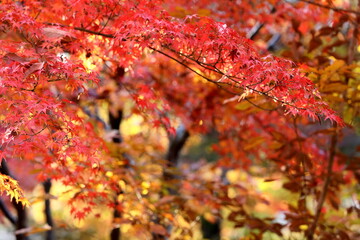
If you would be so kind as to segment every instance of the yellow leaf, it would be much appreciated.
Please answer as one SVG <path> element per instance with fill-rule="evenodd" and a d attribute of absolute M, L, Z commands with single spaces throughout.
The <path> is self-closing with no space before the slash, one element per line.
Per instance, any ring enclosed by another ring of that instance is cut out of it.
<path fill-rule="evenodd" d="M 184 217 L 178 214 L 176 217 L 177 222 L 180 228 L 186 229 L 190 229 L 191 227 L 189 223 L 183 218 Z"/>
<path fill-rule="evenodd" d="M 227 194 L 230 199 L 232 199 L 236 197 L 238 195 L 236 189 L 231 187 L 229 188 L 228 189 L 228 193 Z"/>
<path fill-rule="evenodd" d="M 244 146 L 244 150 L 249 150 L 253 148 L 258 146 L 259 145 L 264 142 L 264 139 L 261 137 L 254 137 L 256 138 L 249 139 L 249 143 Z"/>
<path fill-rule="evenodd" d="M 27 206 L 29 206 L 29 201 L 25 198 L 22 190 L 18 184 L 18 182 L 12 178 L 6 175 L 0 174 L 0 193 L 1 193 L 5 192 L 9 197 L 10 195 L 10 200 L 16 199 L 14 200 L 17 202 L 18 202 L 22 203 L 24 207 Z"/>
<path fill-rule="evenodd" d="M 249 102 L 245 101 L 243 101 L 241 102 L 237 104 L 236 103 L 235 109 L 240 110 L 245 110 L 251 107 L 252 106 Z"/>
<path fill-rule="evenodd" d="M 204 216 L 203 216 L 208 222 L 215 223 L 217 219 L 215 215 L 209 212 L 204 213 Z"/>
<path fill-rule="evenodd" d="M 334 63 L 325 69 L 326 71 L 330 71 L 334 72 L 341 68 L 345 65 L 345 61 L 341 60 L 336 60 Z"/>
<path fill-rule="evenodd" d="M 211 13 L 212 12 L 208 9 L 199 9 L 198 11 L 198 15 L 201 16 L 209 16 Z"/>
<path fill-rule="evenodd" d="M 235 170 L 229 170 L 226 174 L 226 178 L 228 179 L 229 183 L 236 183 L 238 181 L 239 173 Z"/>
<path fill-rule="evenodd" d="M 323 86 L 322 91 L 323 92 L 342 92 L 348 89 L 348 86 L 344 84 L 338 83 L 329 83 L 331 84 L 327 84 Z"/>
<path fill-rule="evenodd" d="M 305 231 L 308 229 L 308 225 L 303 224 L 299 226 L 299 229 Z"/>
<path fill-rule="evenodd" d="M 283 143 L 276 141 L 274 142 L 272 142 L 269 146 L 270 149 L 278 149 L 282 147 L 283 145 Z"/>

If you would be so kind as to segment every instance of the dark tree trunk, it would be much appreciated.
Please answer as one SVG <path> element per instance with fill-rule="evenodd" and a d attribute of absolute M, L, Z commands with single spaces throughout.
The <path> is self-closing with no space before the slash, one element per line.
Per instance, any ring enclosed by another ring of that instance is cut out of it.
<path fill-rule="evenodd" d="M 220 221 L 218 220 L 214 223 L 212 223 L 208 221 L 202 217 L 201 220 L 201 228 L 202 234 L 204 239 L 215 240 L 220 240 L 220 233 L 221 229 L 220 225 Z"/>
<path fill-rule="evenodd" d="M 177 166 L 180 152 L 185 144 L 189 136 L 190 136 L 188 131 L 187 131 L 183 125 L 180 125 L 177 130 L 175 136 L 170 136 L 168 150 L 166 155 L 166 159 L 168 162 L 168 168 L 175 167 Z M 165 168 L 164 175 L 164 180 L 165 182 L 170 181 L 176 178 L 176 177 L 170 170 L 166 169 Z M 162 240 L 167 238 L 163 235 L 153 233 L 152 236 L 154 240 Z M 168 188 L 168 190 L 172 195 L 176 195 L 177 193 L 176 188 Z M 154 222 L 158 223 L 158 219 Z"/>
<path fill-rule="evenodd" d="M 6 210 L 4 211 L 3 209 L 7 207 L 6 206 L 2 204 L 1 210 L 2 210 L 8 218 L 14 225 L 17 231 L 26 228 L 27 226 L 27 215 L 25 207 L 21 203 L 17 203 L 15 199 L 14 198 L 11 202 L 15 209 L 16 209 L 17 215 L 17 220 L 16 218 L 11 216 L 10 211 Z M 1 164 L 0 173 L 11 177 L 15 179 L 17 179 L 11 174 L 5 159 L 2 159 Z M 16 234 L 16 240 L 28 240 L 29 238 L 24 234 Z"/>
<path fill-rule="evenodd" d="M 6 218 L 15 226 L 17 221 L 16 217 L 12 215 L 12 214 L 7 207 L 2 199 L 0 199 L 0 209 L 3 213 Z"/>
<path fill-rule="evenodd" d="M 25 208 L 22 204 L 23 203 L 15 203 L 17 202 L 13 200 L 12 203 L 15 208 L 17 212 L 18 219 L 17 220 L 16 226 L 16 230 L 27 228 L 27 214 Z M 17 234 L 16 236 L 16 240 L 28 240 L 29 238 L 24 234 Z"/>
<path fill-rule="evenodd" d="M 114 227 L 111 232 L 110 235 L 110 239 L 113 240 L 119 240 L 121 236 L 121 234 L 120 227 Z M 121 213 L 116 209 L 114 209 L 113 214 L 113 219 L 116 220 L 116 219 L 121 217 Z"/>
<path fill-rule="evenodd" d="M 122 109 L 117 111 L 116 115 L 112 114 L 110 110 L 109 113 L 109 118 L 110 126 L 112 130 L 117 130 L 118 134 L 111 139 L 115 143 L 121 143 L 122 139 L 120 133 L 120 125 L 122 121 L 123 115 Z M 121 237 L 121 230 L 119 226 L 114 226 L 114 227 L 111 231 L 110 236 L 110 240 L 119 240 Z M 117 219 L 121 218 L 121 212 L 115 207 L 114 211 L 113 212 L 113 223 L 117 223 L 116 222 Z M 116 197 L 114 201 L 116 207 L 117 205 L 118 207 L 117 197 Z M 121 193 L 116 193 L 119 194 Z"/>
<path fill-rule="evenodd" d="M 47 179 L 47 180 L 43 182 L 44 191 L 46 196 L 45 201 L 45 208 L 44 212 L 46 219 L 46 223 L 52 228 L 46 232 L 46 240 L 54 240 L 55 238 L 54 232 L 53 229 L 54 225 L 51 212 L 51 208 L 49 196 L 51 187 L 52 186 L 51 179 Z"/>

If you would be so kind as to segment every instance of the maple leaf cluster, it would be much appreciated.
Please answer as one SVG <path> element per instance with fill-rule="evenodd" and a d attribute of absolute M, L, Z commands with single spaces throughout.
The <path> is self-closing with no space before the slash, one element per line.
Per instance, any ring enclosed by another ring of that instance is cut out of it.
<path fill-rule="evenodd" d="M 321 37 L 330 35 L 335 31 L 339 35 L 341 30 L 322 28 L 308 39 L 301 39 L 313 25 L 309 20 L 313 15 L 320 25 L 329 22 L 329 14 L 302 0 L 297 7 L 285 1 L 220 1 L 216 3 L 200 0 L 193 4 L 188 1 L 126 1 L 47 0 L 41 1 L 4 1 L 0 7 L 0 157 L 10 163 L 31 162 L 37 181 L 56 180 L 72 188 L 73 197 L 68 201 L 71 214 L 76 218 L 83 219 L 99 205 L 114 208 L 114 224 L 130 223 L 137 229 L 152 235 L 168 235 L 165 225 L 171 225 L 188 234 L 199 215 L 213 222 L 221 217 L 223 208 L 234 209 L 227 218 L 241 228 L 259 229 L 261 234 L 268 231 L 281 235 L 282 225 L 253 216 L 246 208 L 250 200 L 271 205 L 264 197 L 231 179 L 231 170 L 245 169 L 249 177 L 267 172 L 254 172 L 253 165 L 262 166 L 264 161 L 269 161 L 275 173 L 286 180 L 282 188 L 301 195 L 295 210 L 291 204 L 275 207 L 290 211 L 287 217 L 291 230 L 298 231 L 302 225 L 316 227 L 317 222 L 305 206 L 306 195 L 319 196 L 318 187 L 323 183 L 331 189 L 328 199 L 335 208 L 340 207 L 336 195 L 340 184 L 347 184 L 341 170 L 348 158 L 336 152 L 336 137 L 344 122 L 329 105 L 349 99 L 349 108 L 355 109 L 356 97 L 346 84 L 355 85 L 355 67 L 342 61 L 335 61 L 331 67 L 314 68 L 325 57 L 310 53 L 323 45 Z M 216 163 L 185 163 L 177 169 L 179 153 L 188 137 L 200 135 L 213 137 L 216 143 L 208 147 L 217 157 Z M 287 27 L 289 38 L 283 41 L 309 42 L 309 55 L 304 54 L 302 48 L 285 53 L 280 58 L 264 50 L 264 40 L 255 41 L 256 31 L 262 31 L 268 39 L 275 29 L 281 33 Z M 1 189 L 17 201 L 27 203 L 17 182 L 8 176 L 0 175 Z M 140 131 L 130 137 L 121 135 L 121 127 L 134 116 L 138 117 Z M 334 164 L 337 170 L 333 183 L 328 176 Z M 326 122 L 324 127 L 317 127 L 313 120 Z M 344 19 L 335 23 L 341 27 L 348 20 Z M 343 75 L 347 79 L 345 84 L 339 82 Z M 340 100 L 340 89 L 346 92 Z M 323 166 L 329 162 L 330 171 Z M 296 63 L 292 60 L 302 61 L 307 64 Z M 182 213 L 175 214 L 174 207 Z M 324 52 L 331 52 L 330 46 Z"/>

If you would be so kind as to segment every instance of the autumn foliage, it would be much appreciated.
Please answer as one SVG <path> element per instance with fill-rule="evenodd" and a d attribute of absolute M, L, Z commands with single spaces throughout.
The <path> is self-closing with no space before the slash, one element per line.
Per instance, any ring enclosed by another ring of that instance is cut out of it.
<path fill-rule="evenodd" d="M 360 236 L 358 219 L 360 212 L 358 186 L 360 180 L 359 143 L 360 77 L 359 43 L 360 4 L 346 1 L 283 1 L 277 0 L 255 1 L 202 0 L 194 1 L 138 0 L 123 1 L 105 0 L 33 0 L 15 1 L 5 0 L 0 2 L 0 155 L 1 159 L 0 192 L 9 196 L 17 210 L 17 220 L 5 210 L 11 206 L 1 202 L 3 215 L 14 224 L 18 239 L 26 239 L 32 234 L 47 230 L 47 239 L 54 239 L 57 227 L 51 216 L 50 201 L 51 183 L 61 183 L 70 195 L 66 207 L 74 218 L 86 221 L 91 216 L 105 218 L 99 213 L 110 208 L 113 214 L 109 235 L 111 239 L 197 239 L 235 239 L 355 239 Z M 33 190 L 37 183 L 43 183 L 46 221 L 49 226 L 42 229 L 27 226 L 23 214 L 31 207 L 25 193 Z M 21 210 L 19 203 L 27 207 Z"/>

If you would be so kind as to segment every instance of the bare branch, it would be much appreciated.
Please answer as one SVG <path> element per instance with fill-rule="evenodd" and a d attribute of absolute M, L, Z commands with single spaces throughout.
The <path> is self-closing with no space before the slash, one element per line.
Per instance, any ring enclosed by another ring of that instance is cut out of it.
<path fill-rule="evenodd" d="M 311 225 L 307 234 L 308 240 L 313 240 L 314 236 L 317 226 L 321 213 L 322 208 L 324 204 L 329 187 L 331 180 L 332 174 L 332 170 L 334 162 L 335 157 L 337 140 L 337 135 L 335 131 L 333 135 L 332 134 L 329 152 L 329 161 L 328 163 L 326 176 L 324 184 L 319 200 L 316 210 L 315 216 L 312 225 Z"/>
<path fill-rule="evenodd" d="M 312 1 L 308 0 L 299 0 L 299 1 L 314 5 L 316 6 L 330 10 L 336 11 L 337 12 L 350 13 L 358 15 L 360 15 L 360 12 L 358 11 L 353 10 L 349 9 L 345 9 L 331 6 L 330 5 L 326 5 Z"/>

